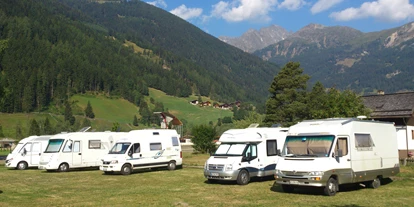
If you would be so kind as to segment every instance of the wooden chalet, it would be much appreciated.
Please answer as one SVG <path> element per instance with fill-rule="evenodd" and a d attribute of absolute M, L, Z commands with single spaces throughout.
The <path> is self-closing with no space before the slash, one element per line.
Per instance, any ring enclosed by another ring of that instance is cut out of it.
<path fill-rule="evenodd" d="M 363 102 L 366 107 L 371 109 L 372 111 L 369 118 L 376 120 L 394 122 L 397 130 L 397 134 L 399 153 L 400 158 L 405 158 L 409 156 L 414 150 L 414 92 L 397 93 L 389 94 L 385 94 L 381 91 L 376 95 L 371 95 L 362 97 Z"/>

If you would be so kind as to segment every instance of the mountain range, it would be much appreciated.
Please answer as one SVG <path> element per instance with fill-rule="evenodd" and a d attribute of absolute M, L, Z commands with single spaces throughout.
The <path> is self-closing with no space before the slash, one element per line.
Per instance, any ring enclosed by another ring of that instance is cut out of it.
<path fill-rule="evenodd" d="M 414 22 L 403 25 L 400 27 L 376 32 L 364 33 L 360 31 L 349 27 L 339 26 L 326 26 L 318 24 L 309 24 L 298 31 L 290 34 L 283 39 L 274 38 L 277 42 L 257 50 L 252 53 L 267 61 L 273 62 L 279 65 L 283 65 L 289 61 L 299 61 L 305 72 L 311 76 L 311 83 L 318 81 L 322 82 L 326 87 L 335 87 L 341 89 L 351 89 L 365 94 L 374 93 L 379 90 L 387 92 L 400 92 L 413 90 L 414 86 L 414 70 L 412 70 L 412 59 L 414 52 Z M 239 46 L 232 44 L 244 50 L 248 47 L 253 48 L 263 47 L 263 44 L 253 44 L 261 36 L 255 36 L 255 38 L 247 39 L 245 37 L 253 32 L 249 30 L 239 38 L 233 38 L 233 42 L 227 41 L 230 45 L 234 42 L 247 42 L 248 44 Z M 275 35 L 270 32 L 267 36 Z M 283 27 L 279 30 L 283 31 Z"/>

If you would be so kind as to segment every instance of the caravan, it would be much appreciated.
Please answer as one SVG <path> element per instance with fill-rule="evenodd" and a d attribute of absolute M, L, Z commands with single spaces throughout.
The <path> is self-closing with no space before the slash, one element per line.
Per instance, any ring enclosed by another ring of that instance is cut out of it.
<path fill-rule="evenodd" d="M 272 176 L 276 165 L 278 161 L 280 152 L 280 147 L 283 146 L 287 131 L 287 128 L 247 128 L 245 129 L 231 129 L 223 133 L 218 141 L 222 142 L 216 151 L 206 162 L 204 168 L 204 175 L 208 180 L 210 182 L 221 180 L 226 180 L 237 181 L 238 184 L 245 185 L 249 183 L 251 177 L 259 177 Z"/>
<path fill-rule="evenodd" d="M 276 183 L 282 186 L 283 191 L 288 192 L 292 192 L 295 188 L 303 186 L 323 187 L 325 195 L 334 196 L 339 189 L 339 184 L 358 183 L 362 183 L 373 188 L 379 187 L 382 179 L 395 175 L 399 172 L 399 165 L 396 130 L 393 124 L 388 122 L 368 121 L 350 118 L 332 118 L 334 119 L 312 120 L 304 121 L 290 127 L 282 153 L 282 158 L 280 159 L 275 172 Z"/>
<path fill-rule="evenodd" d="M 179 136 L 175 130 L 167 129 L 148 129 L 146 130 L 136 130 L 130 131 L 126 137 L 118 140 L 110 151 L 103 159 L 103 163 L 100 167 L 100 170 L 107 174 L 112 174 L 115 172 L 119 172 L 124 175 L 128 175 L 132 173 L 133 170 L 142 169 L 165 167 L 170 170 L 175 170 L 177 166 L 182 166 L 182 156 L 181 145 L 179 141 Z"/>
<path fill-rule="evenodd" d="M 126 132 L 74 132 L 72 133 L 63 133 L 55 135 L 51 137 L 45 151 L 41 156 L 40 159 L 39 169 L 44 169 L 48 171 L 56 170 L 64 172 L 74 168 L 99 167 L 102 158 L 112 147 L 115 142 L 126 135 Z"/>
<path fill-rule="evenodd" d="M 30 167 L 38 167 L 41 154 L 42 154 L 46 147 L 51 136 L 52 135 L 43 135 L 41 136 L 32 136 L 22 139 L 17 145 L 14 149 L 7 157 L 5 162 L 5 166 L 9 168 L 19 169 L 20 170 L 24 170 Z"/>

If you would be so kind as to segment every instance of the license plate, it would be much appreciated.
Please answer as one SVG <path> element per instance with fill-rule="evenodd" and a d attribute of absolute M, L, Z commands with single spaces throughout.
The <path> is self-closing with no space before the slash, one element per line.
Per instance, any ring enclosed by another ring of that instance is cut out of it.
<path fill-rule="evenodd" d="M 289 181 L 290 184 L 299 184 L 299 181 Z"/>
<path fill-rule="evenodd" d="M 210 173 L 211 176 L 219 176 L 219 173 Z"/>

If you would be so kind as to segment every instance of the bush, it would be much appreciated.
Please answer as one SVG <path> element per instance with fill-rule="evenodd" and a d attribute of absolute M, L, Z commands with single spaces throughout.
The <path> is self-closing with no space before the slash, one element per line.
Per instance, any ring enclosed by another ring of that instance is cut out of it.
<path fill-rule="evenodd" d="M 201 153 L 206 153 L 214 151 L 216 147 L 215 143 L 213 141 L 217 135 L 216 128 L 210 125 L 201 125 L 197 126 L 194 126 L 191 131 L 194 138 L 192 138 L 193 146 L 194 150 Z"/>

